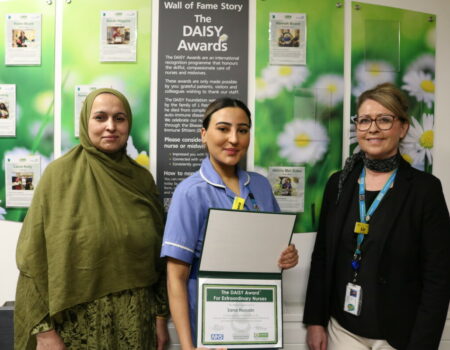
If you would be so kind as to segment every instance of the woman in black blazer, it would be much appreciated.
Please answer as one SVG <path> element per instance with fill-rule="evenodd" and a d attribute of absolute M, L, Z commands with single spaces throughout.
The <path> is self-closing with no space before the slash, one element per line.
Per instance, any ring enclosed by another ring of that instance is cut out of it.
<path fill-rule="evenodd" d="M 307 326 L 307 342 L 311 350 L 395 349 L 402 350 L 432 350 L 438 348 L 448 309 L 450 293 L 450 219 L 440 182 L 436 177 L 413 168 L 399 155 L 399 143 L 405 137 L 409 127 L 407 100 L 401 91 L 388 82 L 365 92 L 358 99 L 358 114 L 355 120 L 358 141 L 361 151 L 348 159 L 343 170 L 331 176 L 325 190 L 318 232 L 312 259 L 303 321 Z"/>

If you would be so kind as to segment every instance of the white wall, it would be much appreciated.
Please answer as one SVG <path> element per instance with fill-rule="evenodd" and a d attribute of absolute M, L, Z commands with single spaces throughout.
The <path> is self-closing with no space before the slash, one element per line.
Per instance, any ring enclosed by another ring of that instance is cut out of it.
<path fill-rule="evenodd" d="M 15 252 L 16 244 L 20 229 L 22 225 L 21 223 L 6 221 L 0 221 L 0 306 L 2 306 L 5 301 L 10 301 L 14 300 L 18 271 L 15 262 Z"/>
<path fill-rule="evenodd" d="M 450 202 L 450 138 L 446 135 L 450 135 L 450 46 L 448 42 L 450 34 L 450 0 L 359 0 L 362 2 L 401 8 L 417 11 L 437 14 L 436 92 L 435 115 L 435 137 L 433 173 L 441 179 L 448 205 Z M 298 267 L 284 274 L 284 297 L 285 347 L 299 350 L 306 349 L 304 342 L 304 330 L 301 324 L 304 297 L 308 272 L 308 265 L 314 239 L 314 234 L 294 235 L 294 241 L 300 251 L 301 261 Z M 0 221 L 0 306 L 6 300 L 13 300 L 15 291 L 15 285 L 17 278 L 17 270 L 15 266 L 15 247 L 21 224 L 4 221 Z M 450 350 L 450 325 L 448 320 L 440 350 Z M 350 23 L 348 22 L 350 11 L 350 3 L 346 3 L 346 38 L 349 38 Z M 171 331 L 174 349 L 177 343 L 175 333 L 172 326 Z M 351 86 L 347 86 L 345 99 L 349 100 Z M 350 58 L 348 44 L 346 50 L 346 60 Z M 347 149 L 344 144 L 344 156 Z M 349 67 L 348 60 L 345 67 Z M 348 116 L 344 116 L 345 120 L 348 120 Z M 346 74 L 350 73 L 347 68 Z"/>

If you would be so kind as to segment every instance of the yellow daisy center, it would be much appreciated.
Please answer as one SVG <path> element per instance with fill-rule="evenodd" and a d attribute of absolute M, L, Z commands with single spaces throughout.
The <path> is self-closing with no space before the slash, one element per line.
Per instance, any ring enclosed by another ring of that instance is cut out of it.
<path fill-rule="evenodd" d="M 336 85 L 332 83 L 327 85 L 326 90 L 331 94 L 332 94 L 336 93 L 338 89 Z"/>
<path fill-rule="evenodd" d="M 410 155 L 405 153 L 406 154 L 402 154 L 403 159 L 407 161 L 407 162 L 411 164 L 413 163 L 413 159 Z"/>
<path fill-rule="evenodd" d="M 420 136 L 419 143 L 422 147 L 430 149 L 433 148 L 434 138 L 434 131 L 432 130 L 427 130 Z"/>
<path fill-rule="evenodd" d="M 289 66 L 281 66 L 278 71 L 280 76 L 291 76 L 292 74 L 292 68 Z"/>
<path fill-rule="evenodd" d="M 308 134 L 305 133 L 301 133 L 297 135 L 294 140 L 296 146 L 300 148 L 304 148 L 308 146 L 311 142 L 311 139 Z"/>
<path fill-rule="evenodd" d="M 377 64 L 371 64 L 369 67 L 369 71 L 372 76 L 376 76 L 380 75 L 381 71 L 381 67 Z"/>
<path fill-rule="evenodd" d="M 135 160 L 137 163 L 144 167 L 148 169 L 149 167 L 149 157 L 144 153 L 140 153 Z"/>
<path fill-rule="evenodd" d="M 435 91 L 435 85 L 433 81 L 429 80 L 423 80 L 420 85 L 423 91 L 430 93 L 434 93 Z"/>
<path fill-rule="evenodd" d="M 262 90 L 266 88 L 267 86 L 267 82 L 263 79 L 259 78 L 257 79 L 256 80 L 256 85 L 257 89 Z"/>

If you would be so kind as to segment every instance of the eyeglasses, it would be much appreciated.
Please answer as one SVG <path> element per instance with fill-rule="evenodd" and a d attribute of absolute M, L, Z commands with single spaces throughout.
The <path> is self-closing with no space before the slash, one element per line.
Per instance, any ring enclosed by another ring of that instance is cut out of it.
<path fill-rule="evenodd" d="M 393 126 L 394 121 L 397 117 L 400 121 L 399 117 L 392 115 L 384 114 L 380 114 L 382 115 L 378 115 L 373 119 L 368 116 L 355 116 L 351 119 L 355 124 L 357 129 L 360 131 L 368 131 L 371 127 L 374 121 L 377 127 L 377 128 L 383 131 L 390 130 Z"/>

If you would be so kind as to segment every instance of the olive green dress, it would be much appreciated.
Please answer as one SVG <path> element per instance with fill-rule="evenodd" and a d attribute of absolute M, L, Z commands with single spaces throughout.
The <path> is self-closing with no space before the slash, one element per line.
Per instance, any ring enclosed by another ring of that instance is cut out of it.
<path fill-rule="evenodd" d="M 165 263 L 159 258 L 163 228 L 163 212 L 154 181 L 149 171 L 130 159 L 125 153 L 125 147 L 115 154 L 105 154 L 94 147 L 88 136 L 88 121 L 93 101 L 99 93 L 112 93 L 123 102 L 131 129 L 132 119 L 129 103 L 122 94 L 112 89 L 101 89 L 93 92 L 86 98 L 80 117 L 80 144 L 47 167 L 36 189 L 19 237 L 16 256 L 20 273 L 16 292 L 15 317 L 15 350 L 36 349 L 36 333 L 53 329 L 60 335 L 68 349 L 155 349 L 155 316 L 167 316 L 168 312 L 165 276 Z"/>
<path fill-rule="evenodd" d="M 139 288 L 111 294 L 89 302 L 77 305 L 62 312 L 54 319 L 47 317 L 32 330 L 31 335 L 55 329 L 61 337 L 68 349 L 110 350 L 115 349 L 129 349 L 144 350 L 156 348 L 155 329 L 155 315 L 162 315 L 166 313 L 164 300 L 160 303 L 151 289 L 147 288 Z"/>

